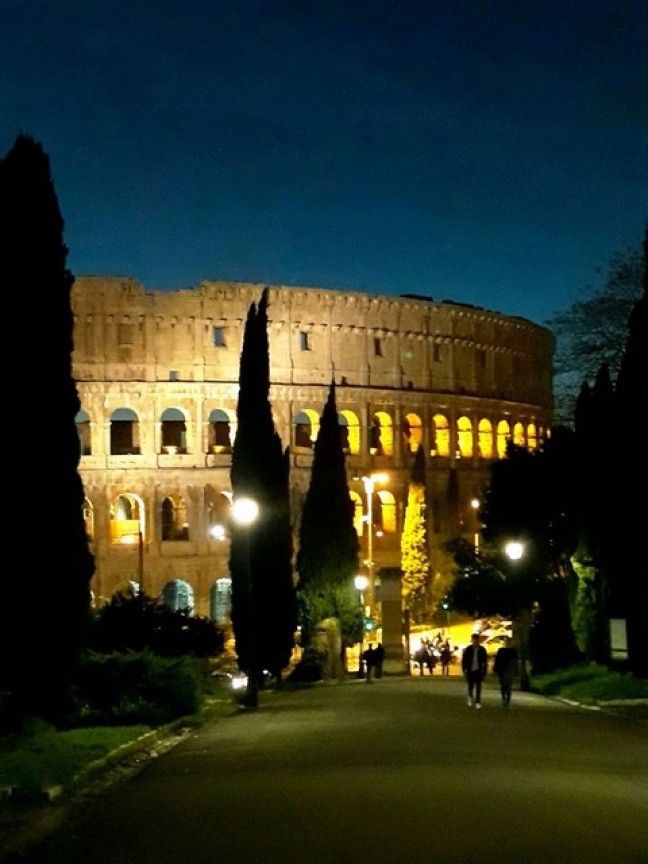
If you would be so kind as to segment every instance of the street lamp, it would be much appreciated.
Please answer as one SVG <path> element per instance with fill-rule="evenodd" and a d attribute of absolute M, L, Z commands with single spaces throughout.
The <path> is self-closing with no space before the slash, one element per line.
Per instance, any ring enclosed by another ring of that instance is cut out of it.
<path fill-rule="evenodd" d="M 519 541 L 508 541 L 504 547 L 504 551 L 509 560 L 514 561 L 520 560 L 524 554 L 524 544 Z"/>
<path fill-rule="evenodd" d="M 367 537 L 367 558 L 365 563 L 367 568 L 370 613 L 373 614 L 374 596 L 374 588 L 375 590 L 374 577 L 373 544 L 374 533 L 373 514 L 373 497 L 376 483 L 385 483 L 388 479 L 388 475 L 384 473 L 377 473 L 361 477 L 367 500 L 367 510 L 366 519 L 368 532 Z"/>
<path fill-rule="evenodd" d="M 250 527 L 257 519 L 259 511 L 257 502 L 249 498 L 234 498 L 232 506 L 232 517 L 235 523 L 243 529 L 242 535 L 244 539 L 244 553 L 243 560 L 247 608 L 248 648 L 248 662 L 246 693 L 242 701 L 246 707 L 254 708 L 258 707 L 258 677 L 256 665 L 255 624 L 253 617 L 252 592 L 251 553 Z"/>
<path fill-rule="evenodd" d="M 356 575 L 354 579 L 354 584 L 359 593 L 362 616 L 362 628 L 359 647 L 358 668 L 358 678 L 364 677 L 363 662 L 363 653 L 366 613 L 364 593 L 368 585 L 369 580 L 366 576 L 360 575 Z"/>
<path fill-rule="evenodd" d="M 475 528 L 477 524 L 477 512 L 480 506 L 480 502 L 478 498 L 472 498 L 470 502 L 470 506 L 474 512 Z M 479 552 L 479 531 L 475 529 L 474 534 L 474 549 L 476 556 Z"/>
<path fill-rule="evenodd" d="M 520 650 L 520 685 L 521 689 L 527 691 L 530 685 L 529 676 L 526 662 L 528 631 L 530 627 L 530 614 L 528 609 L 524 608 L 520 598 L 520 587 L 519 582 L 520 576 L 515 577 L 517 581 L 518 613 L 519 628 L 518 635 Z M 507 558 L 514 564 L 518 563 L 526 554 L 525 544 L 519 541 L 508 541 L 504 546 L 504 552 Z"/>

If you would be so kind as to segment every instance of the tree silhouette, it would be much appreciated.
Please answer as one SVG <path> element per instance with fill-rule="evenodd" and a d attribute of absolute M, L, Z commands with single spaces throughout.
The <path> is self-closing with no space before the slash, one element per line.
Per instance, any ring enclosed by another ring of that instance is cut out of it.
<path fill-rule="evenodd" d="M 237 408 L 237 430 L 232 456 L 231 478 L 234 502 L 242 498 L 251 498 L 258 506 L 258 518 L 252 525 L 242 526 L 233 521 L 231 528 L 230 568 L 232 581 L 232 619 L 238 663 L 248 676 L 247 704 L 251 707 L 258 705 L 258 690 L 266 670 L 273 674 L 279 683 L 292 654 L 297 623 L 296 597 L 292 573 L 292 533 L 289 494 L 289 471 L 288 450 L 284 451 L 273 421 L 269 395 L 269 349 L 267 331 L 268 288 L 265 288 L 258 304 L 251 304 L 246 321 L 240 365 L 239 396 Z"/>
<path fill-rule="evenodd" d="M 359 639 L 362 632 L 362 621 L 353 581 L 359 567 L 359 539 L 353 523 L 354 505 L 350 498 L 336 404 L 335 385 L 332 381 L 323 412 L 315 445 L 310 483 L 302 509 L 297 559 L 299 603 L 303 645 L 310 645 L 317 622 L 330 617 L 340 618 L 343 644 L 350 645 Z"/>
<path fill-rule="evenodd" d="M 19 480 L 12 485 L 11 513 L 22 516 L 14 539 L 20 540 L 21 555 L 18 568 L 4 568 L 0 629 L 2 636 L 0 690 L 11 693 L 19 713 L 56 721 L 65 709 L 68 690 L 81 649 L 90 606 L 90 582 L 94 569 L 82 514 L 84 494 L 78 471 L 80 450 L 75 421 L 80 405 L 72 370 L 73 326 L 70 293 L 74 278 L 66 266 L 68 250 L 62 239 L 64 226 L 51 175 L 50 162 L 40 143 L 21 134 L 0 164 L 0 206 L 2 210 L 0 259 L 4 296 L 13 305 L 12 326 L 24 326 L 24 340 L 35 385 L 13 388 L 12 410 L 21 420 L 21 452 L 23 456 Z M 34 418 L 34 394 L 47 394 L 47 417 Z M 4 364 L 6 370 L 15 367 L 17 356 L 14 342 Z M 16 628 L 17 615 L 24 622 Z"/>

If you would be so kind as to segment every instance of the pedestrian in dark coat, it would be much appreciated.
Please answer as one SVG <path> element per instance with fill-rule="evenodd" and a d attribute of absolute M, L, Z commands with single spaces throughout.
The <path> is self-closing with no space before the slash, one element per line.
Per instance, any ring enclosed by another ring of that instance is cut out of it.
<path fill-rule="evenodd" d="M 375 675 L 376 679 L 380 679 L 382 677 L 385 652 L 382 643 L 378 643 L 375 648 L 374 651 Z"/>
<path fill-rule="evenodd" d="M 472 633 L 471 642 L 464 650 L 462 656 L 462 670 L 467 682 L 467 702 L 469 707 L 482 708 L 481 701 L 482 682 L 487 672 L 488 660 L 486 649 L 480 642 L 480 633 Z"/>
<path fill-rule="evenodd" d="M 512 638 L 506 637 L 504 644 L 498 649 L 493 666 L 493 672 L 498 676 L 502 701 L 502 705 L 507 706 L 510 704 L 513 682 L 518 672 L 518 657 L 516 648 L 512 644 Z"/>
<path fill-rule="evenodd" d="M 375 667 L 375 650 L 372 644 L 369 646 L 362 656 L 365 665 L 366 673 L 366 681 L 370 684 Z"/>

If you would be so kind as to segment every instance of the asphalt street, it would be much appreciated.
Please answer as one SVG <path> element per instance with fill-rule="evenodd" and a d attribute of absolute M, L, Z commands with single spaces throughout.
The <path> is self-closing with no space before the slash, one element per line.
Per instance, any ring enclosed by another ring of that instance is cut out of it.
<path fill-rule="evenodd" d="M 305 690 L 262 693 L 258 711 L 233 710 L 232 715 L 194 731 L 131 779 L 89 800 L 50 840 L 28 858 L 38 864 L 215 864 L 334 864 L 426 862 L 449 864 L 538 864 L 648 864 L 648 724 L 529 693 L 514 692 L 511 706 L 501 707 L 494 680 L 486 682 L 481 712 L 466 706 L 463 679 L 413 676 L 317 685 Z"/>

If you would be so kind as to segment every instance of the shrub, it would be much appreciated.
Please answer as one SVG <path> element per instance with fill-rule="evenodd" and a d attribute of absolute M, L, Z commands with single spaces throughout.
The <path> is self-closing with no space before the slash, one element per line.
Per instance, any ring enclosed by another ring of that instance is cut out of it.
<path fill-rule="evenodd" d="M 88 627 L 87 646 L 89 650 L 104 654 L 129 651 L 140 652 L 148 650 L 165 657 L 177 657 L 188 654 L 200 657 L 214 657 L 224 652 L 225 632 L 209 619 L 193 615 L 187 610 L 174 611 L 144 595 L 127 596 L 117 593 L 108 603 L 93 614 Z"/>
<path fill-rule="evenodd" d="M 158 726 L 182 716 L 195 713 L 202 705 L 204 698 L 204 678 L 197 661 L 190 657 L 164 658 L 148 650 L 140 653 L 130 652 L 117 652 L 106 655 L 90 653 L 85 656 L 79 668 L 74 694 L 74 709 L 66 719 L 65 725 L 72 726 L 144 724 Z"/>

